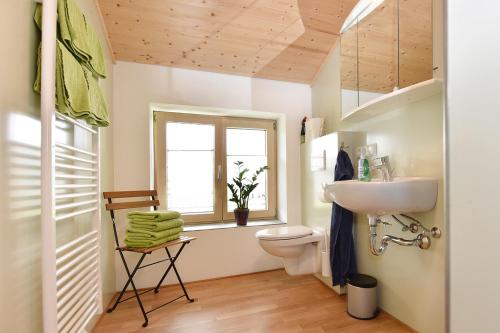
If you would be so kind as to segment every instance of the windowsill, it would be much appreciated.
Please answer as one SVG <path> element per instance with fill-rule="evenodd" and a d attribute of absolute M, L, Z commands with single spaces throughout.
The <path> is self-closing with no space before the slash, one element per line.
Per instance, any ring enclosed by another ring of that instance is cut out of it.
<path fill-rule="evenodd" d="M 264 226 L 277 225 L 284 225 L 287 223 L 277 220 L 256 220 L 252 221 L 248 221 L 247 226 L 237 226 L 236 222 L 226 223 L 197 224 L 184 225 L 183 232 L 201 231 L 216 230 L 220 229 L 237 228 L 243 228 Z"/>

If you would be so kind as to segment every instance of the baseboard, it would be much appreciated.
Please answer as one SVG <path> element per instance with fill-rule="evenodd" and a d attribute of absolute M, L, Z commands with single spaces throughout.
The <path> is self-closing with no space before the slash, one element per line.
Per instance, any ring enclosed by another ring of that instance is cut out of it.
<path fill-rule="evenodd" d="M 328 287 L 338 294 L 338 295 L 342 295 L 346 294 L 346 288 L 347 287 L 338 285 L 336 286 L 332 286 L 332 282 L 331 277 L 325 277 L 320 273 L 315 273 L 314 276 L 315 277 Z"/>

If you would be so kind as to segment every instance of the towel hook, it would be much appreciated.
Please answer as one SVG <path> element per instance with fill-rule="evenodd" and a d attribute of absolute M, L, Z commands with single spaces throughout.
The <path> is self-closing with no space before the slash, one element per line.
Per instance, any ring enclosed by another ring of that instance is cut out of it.
<path fill-rule="evenodd" d="M 349 146 L 344 144 L 343 140 L 341 143 L 340 150 L 343 150 L 349 148 Z"/>

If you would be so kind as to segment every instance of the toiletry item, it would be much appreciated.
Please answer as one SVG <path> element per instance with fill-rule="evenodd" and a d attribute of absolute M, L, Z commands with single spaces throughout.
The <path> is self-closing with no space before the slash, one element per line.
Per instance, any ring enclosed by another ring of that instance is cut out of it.
<path fill-rule="evenodd" d="M 307 117 L 305 117 L 302 119 L 301 134 L 301 143 L 305 143 L 306 126 Z"/>
<path fill-rule="evenodd" d="M 306 135 L 305 138 L 305 142 L 310 142 L 316 138 L 321 137 L 323 134 L 324 123 L 324 119 L 315 117 L 316 118 L 308 118 L 305 123 L 305 131 Z"/>
<path fill-rule="evenodd" d="M 371 181 L 371 177 L 369 163 L 367 158 L 366 157 L 366 150 L 363 148 L 361 151 L 360 158 L 358 162 L 358 179 L 361 181 Z"/>

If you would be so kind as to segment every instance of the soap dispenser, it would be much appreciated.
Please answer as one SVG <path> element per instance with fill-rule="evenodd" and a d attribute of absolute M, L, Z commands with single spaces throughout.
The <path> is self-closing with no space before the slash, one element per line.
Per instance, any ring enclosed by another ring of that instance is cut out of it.
<path fill-rule="evenodd" d="M 367 182 L 371 181 L 371 177 L 369 163 L 367 158 L 366 157 L 366 148 L 362 148 L 360 154 L 360 158 L 358 162 L 358 180 Z"/>

